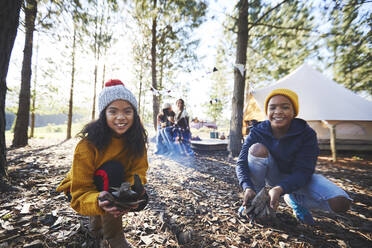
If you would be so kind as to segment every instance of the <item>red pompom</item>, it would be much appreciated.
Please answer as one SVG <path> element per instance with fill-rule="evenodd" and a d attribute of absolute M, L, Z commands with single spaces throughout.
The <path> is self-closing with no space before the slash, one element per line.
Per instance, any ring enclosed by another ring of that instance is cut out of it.
<path fill-rule="evenodd" d="M 125 86 L 123 82 L 117 79 L 112 79 L 110 80 L 105 83 L 105 87 L 113 86 L 117 85 L 121 85 Z"/>

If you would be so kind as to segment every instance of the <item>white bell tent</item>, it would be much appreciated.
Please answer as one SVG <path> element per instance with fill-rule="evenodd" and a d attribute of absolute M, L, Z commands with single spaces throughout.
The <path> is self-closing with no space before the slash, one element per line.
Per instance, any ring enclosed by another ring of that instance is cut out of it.
<path fill-rule="evenodd" d="M 337 150 L 361 150 L 372 151 L 372 102 L 361 97 L 337 83 L 329 79 L 321 73 L 306 64 L 304 64 L 275 83 L 267 87 L 253 90 L 249 96 L 249 102 L 244 111 L 244 122 L 252 119 L 261 120 L 265 119 L 264 108 L 264 102 L 266 97 L 273 89 L 282 88 L 286 88 L 292 90 L 298 94 L 299 100 L 299 112 L 298 117 L 306 120 L 309 124 L 317 133 L 319 144 L 321 149 L 329 149 L 330 132 L 329 127 L 335 127 Z"/>

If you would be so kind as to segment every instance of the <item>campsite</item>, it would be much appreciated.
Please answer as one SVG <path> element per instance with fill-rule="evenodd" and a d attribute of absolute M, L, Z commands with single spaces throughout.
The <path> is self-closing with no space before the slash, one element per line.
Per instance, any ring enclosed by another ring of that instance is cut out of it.
<path fill-rule="evenodd" d="M 277 248 L 372 248 L 372 28 L 372 0 L 366 0 L 131 0 L 0 0 L 0 248 Z"/>
<path fill-rule="evenodd" d="M 304 118 L 315 131 L 316 129 L 320 147 L 324 149 L 329 149 L 330 141 L 330 132 L 329 127 L 333 125 L 337 134 L 337 144 L 338 150 L 355 151 L 372 151 L 372 102 L 361 97 L 331 80 L 307 64 L 303 64 L 288 75 L 267 87 L 258 89 L 251 90 L 251 95 L 244 111 L 244 120 L 249 121 L 251 118 L 259 121 L 265 120 L 265 116 L 263 112 L 265 96 L 273 89 L 278 88 L 286 88 L 294 90 L 299 95 L 300 103 L 302 109 L 299 118 Z"/>

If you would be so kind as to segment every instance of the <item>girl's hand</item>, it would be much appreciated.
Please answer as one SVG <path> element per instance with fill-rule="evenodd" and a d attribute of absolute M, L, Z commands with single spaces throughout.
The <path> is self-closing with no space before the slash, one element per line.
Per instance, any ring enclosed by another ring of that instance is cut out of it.
<path fill-rule="evenodd" d="M 256 194 L 254 190 L 250 188 L 246 188 L 244 192 L 243 201 L 243 206 L 248 206 L 248 203 L 254 198 Z"/>
<path fill-rule="evenodd" d="M 283 190 L 282 187 L 278 186 L 271 188 L 270 191 L 268 193 L 270 197 L 270 206 L 275 212 L 279 205 L 279 199 L 282 194 L 283 194 Z"/>
<path fill-rule="evenodd" d="M 128 211 L 126 210 L 120 210 L 116 207 L 115 206 L 111 206 L 109 201 L 102 201 L 98 200 L 98 204 L 105 212 L 110 214 L 112 215 L 116 218 L 120 217 L 123 215 L 128 213 Z M 101 193 L 100 191 L 99 197 L 101 197 L 107 194 L 111 194 L 110 193 L 106 191 L 102 191 Z"/>

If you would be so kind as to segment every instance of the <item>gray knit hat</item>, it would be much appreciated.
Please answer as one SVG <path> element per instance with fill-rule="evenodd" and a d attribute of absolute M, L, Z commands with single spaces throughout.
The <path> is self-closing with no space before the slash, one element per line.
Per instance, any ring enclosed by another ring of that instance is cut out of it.
<path fill-rule="evenodd" d="M 105 87 L 104 88 L 99 95 L 98 103 L 99 113 L 105 109 L 111 103 L 116 100 L 124 100 L 128 101 L 137 111 L 137 101 L 135 97 L 131 91 L 127 89 L 123 83 L 120 80 L 116 79 L 111 79 L 105 83 Z"/>

